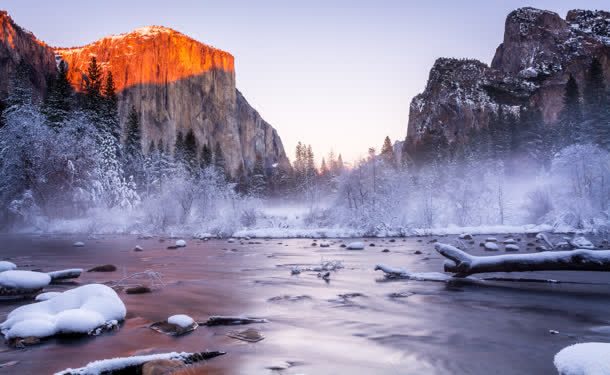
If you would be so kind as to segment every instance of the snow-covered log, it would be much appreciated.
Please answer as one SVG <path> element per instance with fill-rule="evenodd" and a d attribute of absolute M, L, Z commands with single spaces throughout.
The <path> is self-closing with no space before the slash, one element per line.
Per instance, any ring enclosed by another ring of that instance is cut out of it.
<path fill-rule="evenodd" d="M 581 249 L 569 251 L 553 251 L 531 254 L 511 254 L 492 256 L 473 256 L 453 246 L 446 244 L 437 243 L 434 248 L 442 255 L 447 258 L 444 265 L 444 270 L 455 274 L 461 277 L 477 273 L 500 272 L 552 271 L 610 271 L 610 250 L 585 250 Z"/>
<path fill-rule="evenodd" d="M 83 269 L 78 268 L 74 268 L 72 269 L 68 269 L 56 271 L 49 272 L 47 273 L 51 278 L 51 282 L 55 282 L 60 281 L 77 278 L 82 274 L 83 270 Z"/>

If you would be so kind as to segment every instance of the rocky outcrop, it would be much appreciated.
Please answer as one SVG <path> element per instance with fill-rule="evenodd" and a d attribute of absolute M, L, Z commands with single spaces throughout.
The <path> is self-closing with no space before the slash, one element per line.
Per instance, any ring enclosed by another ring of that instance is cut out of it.
<path fill-rule="evenodd" d="M 15 24 L 6 11 L 0 11 L 0 99 L 5 98 L 8 92 L 11 78 L 14 74 L 18 64 L 22 60 L 29 65 L 30 75 L 30 80 L 35 92 L 39 97 L 43 94 L 46 87 L 46 76 L 51 73 L 56 69 L 54 53 L 47 45 L 37 39 L 34 35 Z"/>
<path fill-rule="evenodd" d="M 490 66 L 476 60 L 438 59 L 432 68 L 425 91 L 412 99 L 405 148 L 411 156 L 428 143 L 441 141 L 445 143 L 467 142 L 470 129 L 485 129 L 500 106 L 517 113 L 522 106 L 539 108 L 546 123 L 552 126 L 562 108 L 564 88 L 570 75 L 574 76 L 578 83 L 582 83 L 593 58 L 600 59 L 606 78 L 610 84 L 610 12 L 575 10 L 569 12 L 565 20 L 555 13 L 531 8 L 522 8 L 510 13 L 506 20 L 504 40 L 498 48 Z"/>
<path fill-rule="evenodd" d="M 268 166 L 278 163 L 288 166 L 288 160 L 277 132 L 250 106 L 236 89 L 235 80 L 234 59 L 231 54 L 203 44 L 169 28 L 155 26 L 139 29 L 129 33 L 105 38 L 81 48 L 56 49 L 56 53 L 68 63 L 69 77 L 76 90 L 83 90 L 86 70 L 92 56 L 96 56 L 104 71 L 112 72 L 119 94 L 119 112 L 121 123 L 125 123 L 130 107 L 134 105 L 140 116 L 143 126 L 143 140 L 145 149 L 152 143 L 172 148 L 178 134 L 193 131 L 200 147 L 206 144 L 213 148 L 219 144 L 223 151 L 229 172 L 235 173 L 240 167 L 251 169 L 257 157 L 263 158 Z"/>
<path fill-rule="evenodd" d="M 159 26 L 144 27 L 125 34 L 106 37 L 85 46 L 76 48 L 51 48 L 17 26 L 4 11 L 0 15 L 0 96 L 8 91 L 7 82 L 21 57 L 33 67 L 32 82 L 40 93 L 44 92 L 45 76 L 56 71 L 56 59 L 63 59 L 68 65 L 68 78 L 77 92 L 82 92 L 85 85 L 87 68 L 94 55 L 105 73 L 112 72 L 118 95 L 120 124 L 124 127 L 131 105 L 135 106 L 142 124 L 142 140 L 145 151 L 153 144 L 157 147 L 161 142 L 165 148 L 173 149 L 178 133 L 184 134 L 192 130 L 201 149 L 206 144 L 213 149 L 219 144 L 225 158 L 228 171 L 233 174 L 241 168 L 251 170 L 258 157 L 262 158 L 268 167 L 278 164 L 290 169 L 280 138 L 277 133 L 247 102 L 237 90 L 235 82 L 234 59 L 230 53 L 208 46 L 172 29 Z"/>

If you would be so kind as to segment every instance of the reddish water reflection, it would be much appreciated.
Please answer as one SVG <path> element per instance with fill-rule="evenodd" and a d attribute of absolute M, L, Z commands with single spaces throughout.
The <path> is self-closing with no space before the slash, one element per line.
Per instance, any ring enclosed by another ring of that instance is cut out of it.
<path fill-rule="evenodd" d="M 413 271 L 438 271 L 442 269 L 442 261 L 426 240 L 368 240 L 378 245 L 361 251 L 346 251 L 335 244 L 328 248 L 311 247 L 312 240 L 269 240 L 256 244 L 190 240 L 184 249 L 166 250 L 171 240 L 160 242 L 158 238 L 144 240 L 129 236 L 88 239 L 84 248 L 74 248 L 71 243 L 84 238 L 43 236 L 33 237 L 2 236 L 2 258 L 10 259 L 24 269 L 52 270 L 76 267 L 86 268 L 107 263 L 115 264 L 120 270 L 113 273 L 85 273 L 78 284 L 116 280 L 126 274 L 151 269 L 163 273 L 166 287 L 152 294 L 121 296 L 128 308 L 128 318 L 119 332 L 78 340 L 55 340 L 23 350 L 6 349 L 0 355 L 0 363 L 17 360 L 17 366 L 0 369 L 0 373 L 45 374 L 69 367 L 80 367 L 93 360 L 128 355 L 168 351 L 225 350 L 228 354 L 190 370 L 188 374 L 298 374 L 490 374 L 554 373 L 552 358 L 559 349 L 578 341 L 610 341 L 610 336 L 599 328 L 608 324 L 610 288 L 606 285 L 498 283 L 488 287 L 412 281 L 381 282 L 381 274 L 372 271 L 377 262 L 406 267 Z M 177 338 L 159 334 L 145 327 L 149 324 L 177 313 L 185 313 L 199 319 L 218 314 L 228 315 L 245 314 L 269 318 L 270 323 L 254 325 L 267 337 L 259 343 L 244 343 L 224 335 L 236 327 L 201 327 L 191 334 Z M 322 259 L 341 259 L 346 268 L 332 274 L 327 284 L 310 271 L 291 277 L 288 264 L 317 264 Z M 526 276 L 610 283 L 610 275 L 599 273 L 550 273 Z M 0 305 L 2 318 L 21 302 Z M 268 369 L 286 362 L 294 365 L 281 373 Z M 75 285 L 60 285 L 49 290 L 65 290 Z M 131 251 L 137 243 L 145 247 L 143 252 Z M 389 294 L 405 291 L 404 297 L 394 298 Z M 361 293 L 350 298 L 338 297 L 347 293 Z M 560 330 L 560 335 L 550 335 L 548 329 Z"/>

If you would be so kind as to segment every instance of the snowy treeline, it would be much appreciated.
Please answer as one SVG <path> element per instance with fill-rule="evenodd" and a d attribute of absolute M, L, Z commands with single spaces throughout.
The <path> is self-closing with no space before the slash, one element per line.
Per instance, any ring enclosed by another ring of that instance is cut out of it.
<path fill-rule="evenodd" d="M 233 183 L 228 181 L 224 171 L 221 149 L 199 156 L 192 151 L 190 133 L 184 140 L 181 136 L 172 155 L 163 145 L 152 145 L 145 155 L 142 150 L 138 115 L 132 109 L 123 135 L 119 126 L 114 86 L 111 73 L 105 75 L 92 58 L 84 94 L 78 95 L 73 92 L 67 79 L 65 66 L 60 64 L 58 75 L 49 79 L 49 89 L 46 97 L 42 102 L 35 101 L 28 77 L 28 65 L 22 62 L 11 82 L 11 90 L 2 114 L 0 132 L 0 225 L 23 230 L 39 230 L 122 231 L 172 231 L 175 227 L 188 228 L 194 231 L 208 230 L 221 234 L 229 234 L 245 220 L 257 200 L 236 194 Z"/>

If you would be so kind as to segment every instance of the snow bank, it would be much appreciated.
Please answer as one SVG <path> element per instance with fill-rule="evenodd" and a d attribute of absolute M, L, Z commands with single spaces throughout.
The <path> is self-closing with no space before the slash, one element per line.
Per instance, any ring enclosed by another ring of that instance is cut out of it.
<path fill-rule="evenodd" d="M 120 321 L 124 319 L 126 314 L 125 306 L 114 290 L 107 286 L 99 284 L 91 284 L 69 290 L 45 301 L 18 307 L 9 314 L 7 320 L 0 325 L 0 330 L 6 339 L 18 337 L 28 337 L 32 336 L 41 338 L 66 333 L 77 333 L 86 334 L 107 323 L 114 321 Z"/>
<path fill-rule="evenodd" d="M 15 270 L 17 267 L 14 263 L 6 261 L 0 261 L 0 272 L 2 272 L 10 270 Z"/>
<path fill-rule="evenodd" d="M 591 342 L 572 345 L 563 349 L 554 356 L 554 364 L 558 371 L 562 375 L 605 375 L 610 374 L 610 343 L 605 343 Z"/>
<path fill-rule="evenodd" d="M 0 272 L 0 286 L 4 287 L 20 289 L 40 289 L 45 287 L 51 282 L 51 278 L 48 274 L 39 272 L 15 270 L 8 270 L 10 271 Z"/>
<path fill-rule="evenodd" d="M 171 316 L 167 319 L 167 323 L 176 325 L 182 328 L 186 328 L 194 324 L 194 320 L 190 316 L 182 314 L 178 314 L 176 315 Z"/>

